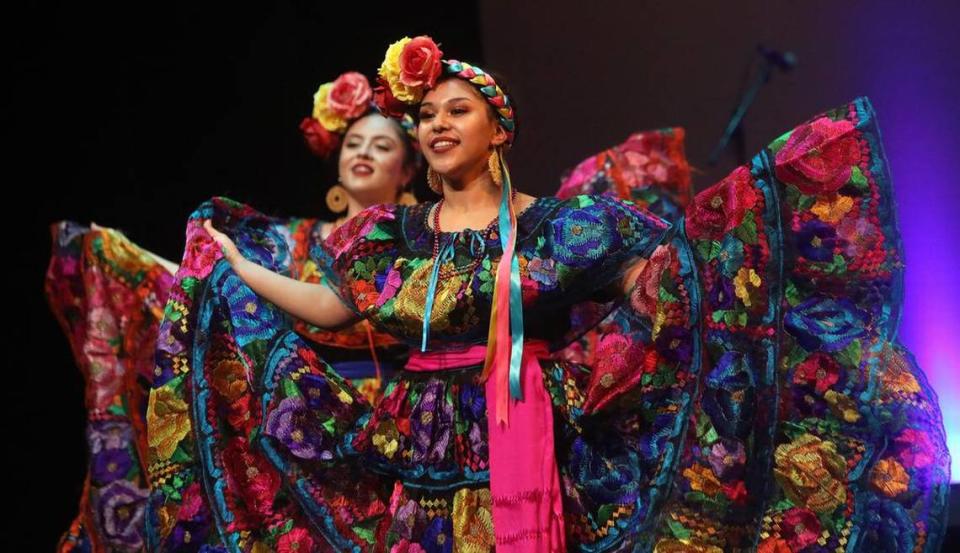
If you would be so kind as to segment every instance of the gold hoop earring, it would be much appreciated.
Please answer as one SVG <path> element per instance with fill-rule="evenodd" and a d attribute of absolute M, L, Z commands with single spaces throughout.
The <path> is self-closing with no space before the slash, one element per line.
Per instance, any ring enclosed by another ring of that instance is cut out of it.
<path fill-rule="evenodd" d="M 347 208 L 348 202 L 346 189 L 341 184 L 335 184 L 327 191 L 325 199 L 327 207 L 332 213 L 337 214 L 344 212 Z"/>
<path fill-rule="evenodd" d="M 503 180 L 501 168 L 501 162 L 499 149 L 494 149 L 493 153 L 488 158 L 488 167 L 492 180 L 498 187 L 502 187 L 503 183 Z"/>
<path fill-rule="evenodd" d="M 430 189 L 439 195 L 443 195 L 442 179 L 439 174 L 430 167 L 427 171 L 427 179 Z"/>
<path fill-rule="evenodd" d="M 396 203 L 399 205 L 413 205 L 417 204 L 417 200 L 415 195 L 408 191 L 404 191 L 399 196 Z"/>

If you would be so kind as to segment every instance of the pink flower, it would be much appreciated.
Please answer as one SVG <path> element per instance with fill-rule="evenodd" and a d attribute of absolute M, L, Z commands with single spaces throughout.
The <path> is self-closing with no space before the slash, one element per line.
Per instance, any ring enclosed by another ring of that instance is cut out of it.
<path fill-rule="evenodd" d="M 788 542 L 793 551 L 799 551 L 817 541 L 821 531 L 821 527 L 820 522 L 816 514 L 807 509 L 801 508 L 793 508 L 786 512 L 781 523 L 781 534 Z"/>
<path fill-rule="evenodd" d="M 327 105 L 330 110 L 344 119 L 353 119 L 361 116 L 367 111 L 372 95 L 370 84 L 365 76 L 356 72 L 347 72 L 338 77 L 334 82 L 327 98 Z"/>
<path fill-rule="evenodd" d="M 202 279 L 209 275 L 216 261 L 222 257 L 221 250 L 219 246 L 201 226 L 201 221 L 192 221 L 188 230 L 186 250 L 181 268 L 180 276 L 193 277 Z"/>
<path fill-rule="evenodd" d="M 428 36 L 419 36 L 412 39 L 404 48 L 399 59 L 399 66 L 400 72 L 399 79 L 401 83 L 409 87 L 423 87 L 430 88 L 434 86 L 441 72 L 441 63 L 442 53 L 432 39 Z"/>
<path fill-rule="evenodd" d="M 862 218 L 846 218 L 841 222 L 837 228 L 837 234 L 841 238 L 844 251 L 849 257 L 854 258 L 861 256 L 873 250 L 878 244 L 882 236 L 882 231 L 872 223 Z"/>
<path fill-rule="evenodd" d="M 200 493 L 199 483 L 195 482 L 182 491 L 182 501 L 180 509 L 177 515 L 177 519 L 181 521 L 191 520 L 198 515 L 203 507 L 203 500 Z"/>
<path fill-rule="evenodd" d="M 894 440 L 900 449 L 899 456 L 902 465 L 907 468 L 921 468 L 929 465 L 935 461 L 934 448 L 927 433 L 910 428 L 902 431 Z"/>
<path fill-rule="evenodd" d="M 835 192 L 847 183 L 851 175 L 852 166 L 858 163 L 860 156 L 859 144 L 854 134 L 854 125 L 848 120 L 833 121 L 825 116 L 794 130 L 784 146 L 777 152 L 775 160 L 775 173 L 780 180 L 795 186 L 804 194 L 813 195 L 829 194 Z"/>

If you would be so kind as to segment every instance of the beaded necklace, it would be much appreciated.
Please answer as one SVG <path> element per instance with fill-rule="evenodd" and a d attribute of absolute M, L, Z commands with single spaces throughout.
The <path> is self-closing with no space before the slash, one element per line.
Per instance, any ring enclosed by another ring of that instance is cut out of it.
<path fill-rule="evenodd" d="M 441 269 L 439 273 L 439 278 L 447 278 L 471 273 L 481 263 L 486 247 L 486 242 L 492 238 L 496 227 L 497 220 L 496 217 L 493 221 L 475 235 L 474 240 L 478 239 L 479 247 L 475 248 L 471 246 L 471 254 L 473 258 L 469 264 L 447 270 Z M 432 227 L 434 238 L 433 242 L 432 257 L 434 263 L 440 263 L 440 249 L 441 239 L 440 214 L 444 201 L 442 197 L 433 210 L 433 223 Z M 512 201 L 517 197 L 515 189 L 512 193 Z M 459 231 L 455 234 L 459 234 L 464 231 Z"/>

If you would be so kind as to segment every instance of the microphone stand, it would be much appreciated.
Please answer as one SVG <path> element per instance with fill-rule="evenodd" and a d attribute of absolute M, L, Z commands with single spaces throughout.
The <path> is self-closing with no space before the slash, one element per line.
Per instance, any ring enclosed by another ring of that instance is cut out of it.
<path fill-rule="evenodd" d="M 735 140 L 737 152 L 738 165 L 747 163 L 743 123 L 744 116 L 755 100 L 757 95 L 762 88 L 771 78 L 775 63 L 769 56 L 764 55 L 758 74 L 749 88 L 743 93 L 726 126 L 723 134 L 708 159 L 708 164 L 712 166 L 716 165 L 720 157 L 731 141 Z"/>

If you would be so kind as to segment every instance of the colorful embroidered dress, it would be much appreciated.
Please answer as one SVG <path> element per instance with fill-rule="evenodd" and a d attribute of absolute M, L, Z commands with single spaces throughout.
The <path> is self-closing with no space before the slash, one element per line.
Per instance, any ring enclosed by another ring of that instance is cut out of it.
<path fill-rule="evenodd" d="M 692 197 L 691 172 L 684 151 L 685 130 L 680 127 L 636 132 L 622 143 L 583 160 L 564 176 L 556 196 L 563 199 L 582 194 L 598 194 L 631 201 L 636 205 L 672 223 L 679 220 Z M 556 355 L 568 361 L 591 364 L 602 333 L 608 328 L 623 326 L 614 319 L 620 316 L 629 317 L 628 309 L 617 309 L 607 318 Z"/>
<path fill-rule="evenodd" d="M 618 308 L 618 328 L 605 328 L 591 366 L 536 356 L 538 371 L 524 372 L 524 394 L 546 393 L 549 419 L 536 445 L 558 466 L 565 543 L 570 551 L 936 551 L 943 534 L 949 463 L 934 393 L 895 338 L 902 266 L 889 184 L 872 110 L 863 99 L 797 127 L 696 199 L 675 226 L 631 205 L 601 195 L 538 199 L 518 216 L 518 245 L 527 342 L 560 349 Z M 423 370 L 422 356 L 394 377 L 379 404 L 372 408 L 295 333 L 284 330 L 283 314 L 241 287 L 197 222 L 210 216 L 221 229 L 242 221 L 235 206 L 215 204 L 203 206 L 191 223 L 181 279 L 164 324 L 151 405 L 151 433 L 164 441 L 151 450 L 150 540 L 158 550 L 177 551 L 203 543 L 203 551 L 486 551 L 534 543 L 547 528 L 527 528 L 509 535 L 494 529 L 494 512 L 546 500 L 535 492 L 505 496 L 492 492 L 489 405 L 477 362 L 444 370 Z M 314 252 L 346 306 L 413 348 L 420 344 L 435 239 L 439 235 L 440 271 L 429 327 L 428 349 L 449 360 L 486 341 L 494 273 L 501 254 L 496 228 L 435 235 L 430 223 L 431 205 L 371 208 L 340 229 Z M 244 254 L 269 268 L 287 256 L 280 242 L 257 239 L 238 244 Z M 630 295 L 620 291 L 625 268 L 641 267 Z M 239 389 L 245 405 L 230 403 Z M 222 301 L 207 302 L 211 288 Z"/>
<path fill-rule="evenodd" d="M 145 511 L 148 486 L 145 462 L 147 450 L 145 412 L 154 369 L 153 350 L 168 291 L 174 282 L 173 276 L 150 256 L 116 231 L 105 229 L 93 230 L 68 222 L 52 225 L 53 251 L 45 282 L 45 290 L 52 309 L 68 338 L 78 367 L 85 379 L 85 402 L 87 413 L 88 472 L 80 502 L 79 514 L 61 540 L 58 551 L 142 551 L 144 546 Z"/>
<path fill-rule="evenodd" d="M 145 524 L 144 513 L 148 492 L 146 415 L 149 389 L 154 377 L 156 339 L 174 277 L 159 262 L 116 230 L 102 228 L 94 230 L 67 221 L 53 225 L 53 251 L 46 277 L 46 293 L 52 309 L 70 341 L 75 360 L 85 380 L 85 402 L 87 409 L 88 472 L 78 516 L 61 540 L 60 551 L 143 551 Z M 345 377 L 358 376 L 350 382 L 372 402 L 380 393 L 371 359 L 370 341 L 376 343 L 383 370 L 389 376 L 397 352 L 396 341 L 385 335 L 371 334 L 368 325 L 362 324 L 335 332 L 322 331 L 297 320 L 294 327 L 327 357 L 337 360 L 336 367 Z M 288 274 L 304 281 L 319 282 L 321 277 L 307 251 L 320 240 L 321 222 L 313 219 L 271 219 L 272 229 L 292 248 Z"/>

